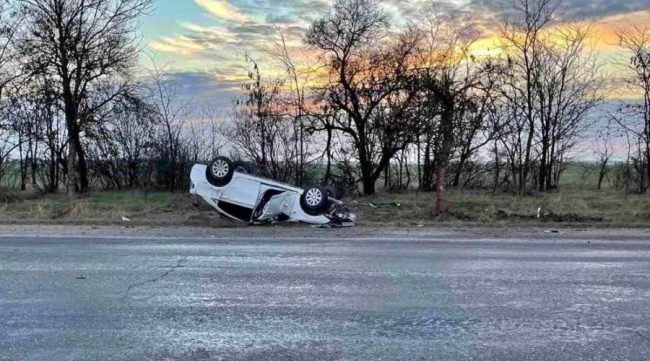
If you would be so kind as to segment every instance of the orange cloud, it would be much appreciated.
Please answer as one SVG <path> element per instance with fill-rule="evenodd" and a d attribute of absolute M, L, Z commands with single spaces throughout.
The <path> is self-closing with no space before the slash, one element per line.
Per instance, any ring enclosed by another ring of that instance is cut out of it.
<path fill-rule="evenodd" d="M 636 12 L 605 17 L 597 20 L 593 22 L 589 42 L 589 50 L 606 53 L 620 53 L 623 51 L 619 46 L 617 33 L 622 29 L 632 26 L 646 26 L 650 27 L 650 11 Z M 483 36 L 476 41 L 471 47 L 472 53 L 478 56 L 494 55 L 499 53 L 502 42 L 498 29 L 483 29 Z M 561 29 L 564 24 L 558 24 L 554 29 Z"/>
<path fill-rule="evenodd" d="M 641 27 L 646 26 L 650 27 L 650 11 L 642 11 L 619 15 L 603 18 L 597 21 L 594 25 L 594 29 L 598 39 L 599 50 L 618 50 L 618 39 L 617 32 L 622 29 L 633 26 L 637 26 Z"/>

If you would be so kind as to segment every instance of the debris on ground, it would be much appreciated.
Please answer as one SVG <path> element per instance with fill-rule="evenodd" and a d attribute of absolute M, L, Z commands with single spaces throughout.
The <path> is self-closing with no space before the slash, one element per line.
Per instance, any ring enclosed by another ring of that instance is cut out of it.
<path fill-rule="evenodd" d="M 357 224 L 353 221 L 343 221 L 343 222 L 335 224 L 333 224 L 333 227 L 336 228 L 344 228 L 355 227 L 356 225 Z"/>
<path fill-rule="evenodd" d="M 602 222 L 605 220 L 601 217 L 587 217 L 572 213 L 561 214 L 546 210 L 540 207 L 534 215 L 528 214 L 521 214 L 502 209 L 498 209 L 495 214 L 497 219 L 526 220 L 537 220 L 541 222 L 554 222 L 558 223 L 569 222 Z"/>
<path fill-rule="evenodd" d="M 603 217 L 587 217 L 576 214 L 575 213 L 559 214 L 548 211 L 542 213 L 540 220 L 542 221 L 559 222 L 603 222 Z"/>
<path fill-rule="evenodd" d="M 392 201 L 382 202 L 378 202 L 376 201 L 374 202 L 370 202 L 368 203 L 370 207 L 377 209 L 378 208 L 400 208 L 402 204 Z"/>

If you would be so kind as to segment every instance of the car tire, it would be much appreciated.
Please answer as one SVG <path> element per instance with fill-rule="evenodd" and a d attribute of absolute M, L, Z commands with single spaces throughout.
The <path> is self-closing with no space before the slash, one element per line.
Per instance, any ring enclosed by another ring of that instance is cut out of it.
<path fill-rule="evenodd" d="M 325 188 L 314 186 L 305 189 L 300 199 L 302 209 L 307 213 L 311 215 L 317 215 L 324 211 L 325 211 L 329 199 L 328 192 Z"/>
<path fill-rule="evenodd" d="M 232 161 L 225 157 L 217 157 L 209 164 L 206 170 L 206 177 L 209 183 L 214 186 L 221 187 L 229 183 L 233 176 L 235 169 Z"/>

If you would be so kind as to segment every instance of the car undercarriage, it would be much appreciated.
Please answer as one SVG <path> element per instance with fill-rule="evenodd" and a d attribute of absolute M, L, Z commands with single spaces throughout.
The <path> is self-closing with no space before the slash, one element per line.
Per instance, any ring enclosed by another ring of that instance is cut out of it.
<path fill-rule="evenodd" d="M 333 193 L 326 187 L 314 186 L 302 189 L 269 179 L 253 175 L 240 163 L 239 165 L 224 157 L 219 157 L 207 165 L 197 164 L 192 168 L 190 193 L 206 202 L 221 214 L 227 217 L 252 224 L 260 224 L 282 222 L 297 222 L 321 225 L 344 226 L 353 226 L 356 221 L 356 216 L 347 208 L 343 202 L 333 197 Z"/>

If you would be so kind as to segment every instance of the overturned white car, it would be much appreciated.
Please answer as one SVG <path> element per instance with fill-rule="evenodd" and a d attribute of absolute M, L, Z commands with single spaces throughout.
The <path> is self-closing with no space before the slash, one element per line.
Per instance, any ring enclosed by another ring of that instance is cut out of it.
<path fill-rule="evenodd" d="M 314 224 L 327 224 L 349 226 L 354 224 L 355 218 L 340 200 L 334 199 L 332 190 L 317 186 L 310 187 L 305 190 L 264 178 L 252 175 L 244 165 L 234 163 L 226 157 L 218 157 L 207 166 L 199 164 L 193 166 L 191 173 L 191 184 L 190 193 L 201 198 L 220 213 L 230 218 L 254 224 L 284 221 L 302 222 Z"/>

